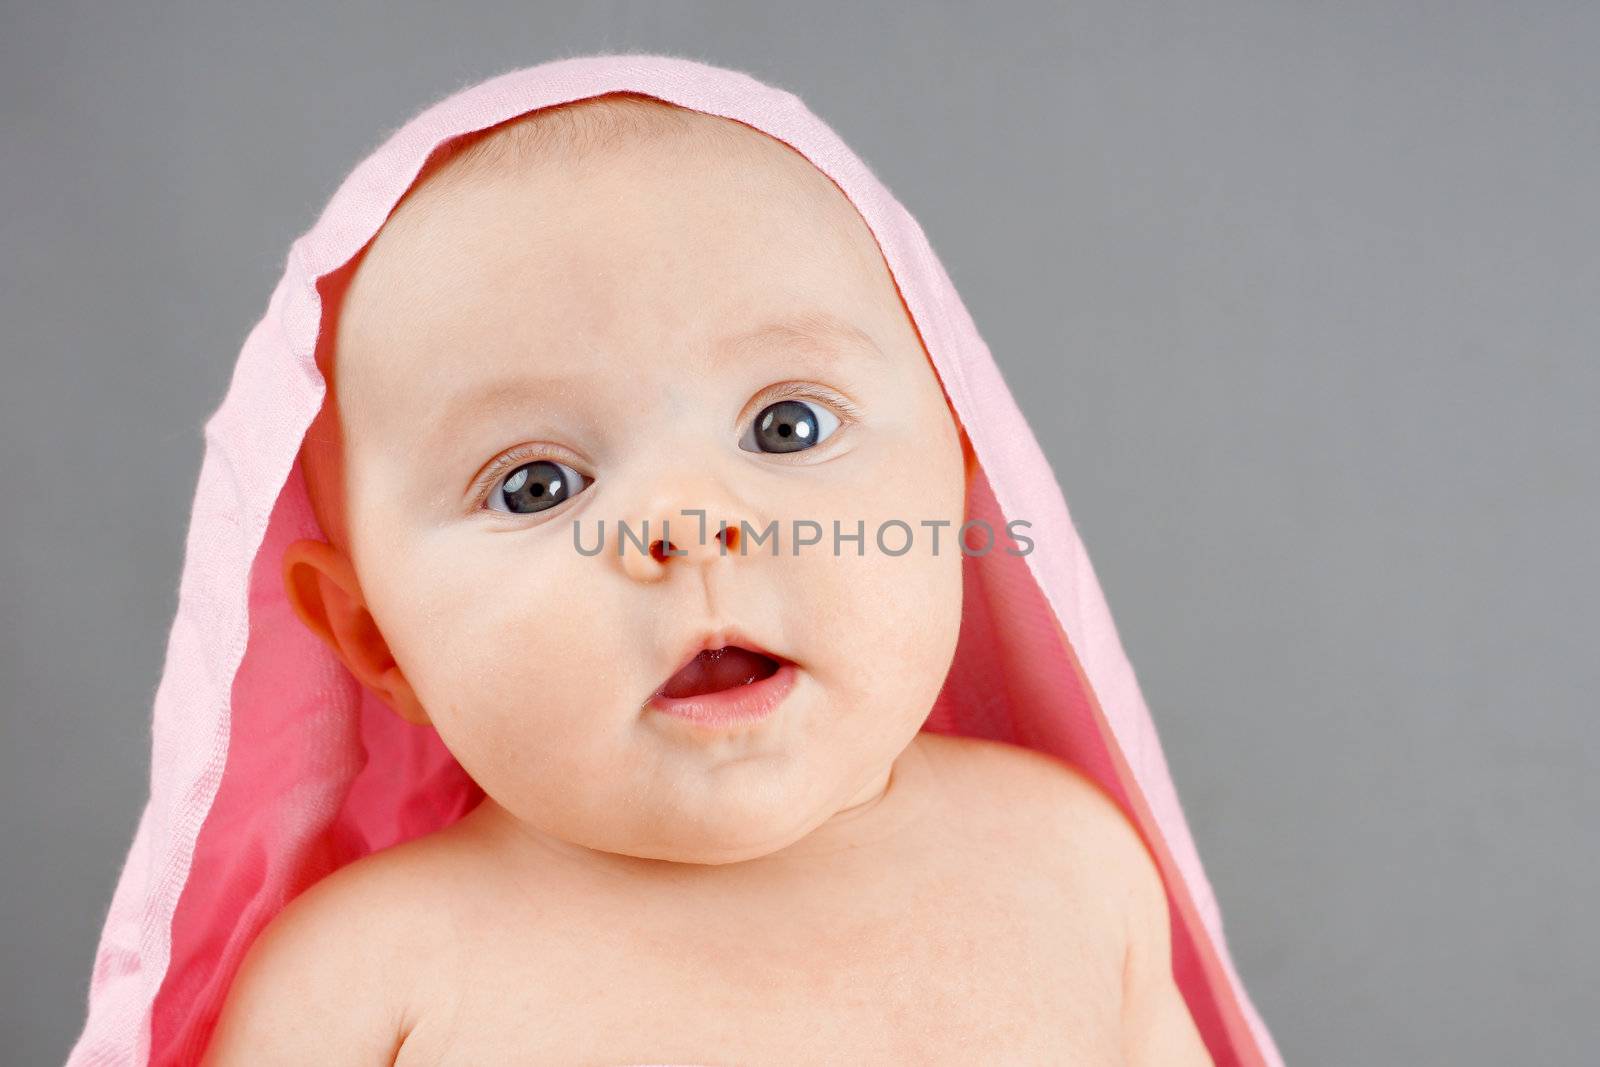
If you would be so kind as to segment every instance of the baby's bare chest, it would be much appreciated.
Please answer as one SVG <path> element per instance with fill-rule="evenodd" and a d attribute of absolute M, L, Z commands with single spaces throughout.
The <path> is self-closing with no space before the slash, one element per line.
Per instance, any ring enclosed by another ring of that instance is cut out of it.
<path fill-rule="evenodd" d="M 742 894 L 723 900 L 643 896 L 622 908 L 618 899 L 566 900 L 531 926 L 485 922 L 452 930 L 452 951 L 433 962 L 433 978 L 416 984 L 415 1022 L 395 1062 L 400 1067 L 470 1064 L 623 1064 L 985 1063 L 1120 1064 L 1122 932 L 1104 903 L 1073 881 L 1035 870 L 999 869 L 980 856 L 973 863 L 864 879 L 859 873 L 831 887 L 812 882 L 789 893 Z"/>

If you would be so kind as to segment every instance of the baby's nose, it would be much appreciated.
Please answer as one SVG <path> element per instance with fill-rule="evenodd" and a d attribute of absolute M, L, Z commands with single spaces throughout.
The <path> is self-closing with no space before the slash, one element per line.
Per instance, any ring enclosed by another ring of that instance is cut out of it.
<path fill-rule="evenodd" d="M 687 564 L 700 564 L 737 556 L 741 548 L 741 520 L 732 507 L 685 506 L 650 509 L 632 520 L 618 520 L 616 551 L 620 552 L 625 570 L 636 579 L 648 581 L 661 577 L 670 568 Z"/>
<path fill-rule="evenodd" d="M 671 558 L 684 558 L 726 554 L 737 549 L 738 525 L 724 516 L 712 520 L 705 509 L 680 509 L 676 516 L 661 515 L 659 535 L 648 541 L 649 554 L 659 563 Z"/>

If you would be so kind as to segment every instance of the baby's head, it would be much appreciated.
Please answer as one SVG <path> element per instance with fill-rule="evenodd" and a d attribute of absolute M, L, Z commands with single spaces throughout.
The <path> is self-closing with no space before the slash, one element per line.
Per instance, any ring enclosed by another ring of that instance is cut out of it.
<path fill-rule="evenodd" d="M 961 614 L 960 526 L 972 457 L 872 234 L 844 193 L 794 149 L 744 124 L 617 93 L 535 113 L 481 135 L 426 172 L 368 246 L 343 295 L 324 373 L 330 392 L 302 453 L 313 504 L 330 543 L 298 541 L 284 570 L 296 612 L 396 714 L 432 727 L 497 809 L 535 834 L 597 851 L 680 862 L 725 863 L 777 853 L 847 809 L 871 802 L 930 711 L 954 654 Z M 650 699 L 708 636 L 768 651 L 788 663 L 793 685 L 766 716 L 734 726 L 706 726 L 660 710 Z"/>

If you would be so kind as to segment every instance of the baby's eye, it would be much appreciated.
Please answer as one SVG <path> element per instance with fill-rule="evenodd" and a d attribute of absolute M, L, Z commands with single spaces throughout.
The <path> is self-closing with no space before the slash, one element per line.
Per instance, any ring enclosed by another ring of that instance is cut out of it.
<path fill-rule="evenodd" d="M 496 495 L 502 496 L 507 504 L 506 510 L 490 506 L 490 510 L 505 510 L 513 514 L 533 514 L 553 507 L 584 490 L 589 484 L 585 477 L 566 465 L 546 460 L 541 460 L 520 465 L 496 488 L 491 488 L 489 499 L 491 505 Z"/>
<path fill-rule="evenodd" d="M 839 425 L 838 417 L 821 404 L 792 399 L 785 399 L 769 405 L 757 414 L 739 444 L 742 449 L 755 452 L 779 453 L 794 452 L 810 448 L 828 437 Z"/>

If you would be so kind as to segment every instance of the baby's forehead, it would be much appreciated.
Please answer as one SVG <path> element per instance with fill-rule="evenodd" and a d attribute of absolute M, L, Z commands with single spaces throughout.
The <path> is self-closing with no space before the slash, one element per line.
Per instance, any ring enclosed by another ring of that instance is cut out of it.
<path fill-rule="evenodd" d="M 630 103 L 597 132 L 527 126 L 456 152 L 420 181 L 368 247 L 347 295 L 339 340 L 340 360 L 381 362 L 388 386 L 428 390 L 440 385 L 438 363 L 485 355 L 534 363 L 567 361 L 598 348 L 655 352 L 654 340 L 688 333 L 707 342 L 798 316 L 808 326 L 827 316 L 871 332 L 864 318 L 897 310 L 898 300 L 870 231 L 844 194 L 796 150 L 730 120 L 649 104 L 641 117 Z M 625 363 L 604 360 L 605 374 L 625 373 Z"/>

